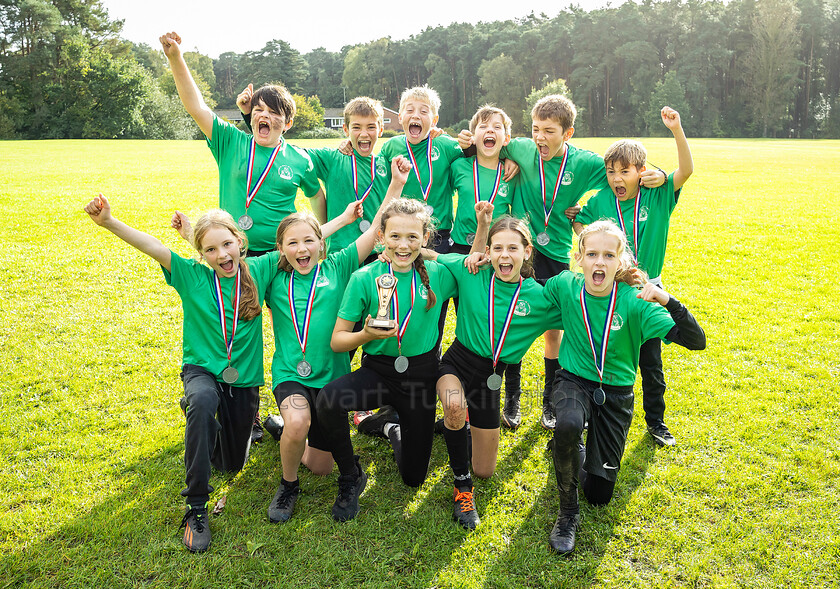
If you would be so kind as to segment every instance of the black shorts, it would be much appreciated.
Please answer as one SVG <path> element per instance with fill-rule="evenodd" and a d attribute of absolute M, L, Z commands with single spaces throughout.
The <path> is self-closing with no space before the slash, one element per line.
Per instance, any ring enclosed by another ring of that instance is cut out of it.
<path fill-rule="evenodd" d="M 283 381 L 274 388 L 274 394 L 278 407 L 289 397 L 296 394 L 304 397 L 308 403 L 311 420 L 310 426 L 307 438 L 309 446 L 316 449 L 329 452 L 329 447 L 324 438 L 317 414 L 315 402 L 317 396 L 321 389 L 317 388 L 309 387 L 294 381 Z"/>
<path fill-rule="evenodd" d="M 544 286 L 548 279 L 570 269 L 569 263 L 558 261 L 544 255 L 535 250 L 533 265 L 535 273 L 535 278 L 538 283 Z"/>
<path fill-rule="evenodd" d="M 490 390 L 487 385 L 487 379 L 493 372 L 492 360 L 479 356 L 471 351 L 455 339 L 441 359 L 440 370 L 440 375 L 450 374 L 456 376 L 460 380 L 468 406 L 470 425 L 484 429 L 498 429 L 500 425 L 500 390 Z M 496 374 L 502 375 L 507 365 L 498 361 L 496 368 Z"/>
<path fill-rule="evenodd" d="M 470 245 L 461 244 L 454 241 L 451 247 L 449 253 L 454 253 L 464 255 L 469 255 L 472 248 Z"/>
<path fill-rule="evenodd" d="M 439 254 L 444 254 L 449 253 L 452 245 L 451 234 L 451 229 L 438 229 L 432 241 L 429 245 L 429 247 Z"/>
<path fill-rule="evenodd" d="M 605 405 L 597 406 L 593 400 L 593 392 L 601 385 L 597 382 L 582 378 L 564 369 L 557 370 L 552 393 L 552 402 L 560 422 L 562 410 L 583 410 L 584 421 L 588 421 L 588 430 L 586 442 L 586 457 L 583 468 L 586 472 L 612 481 L 616 480 L 633 414 L 634 400 L 633 387 L 602 385 L 606 395 Z M 571 399 L 575 403 L 567 403 Z"/>

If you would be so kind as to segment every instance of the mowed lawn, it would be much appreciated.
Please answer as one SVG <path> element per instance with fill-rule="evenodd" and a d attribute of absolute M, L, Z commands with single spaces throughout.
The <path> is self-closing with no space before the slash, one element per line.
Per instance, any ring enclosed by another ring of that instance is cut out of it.
<path fill-rule="evenodd" d="M 701 353 L 666 346 L 667 420 L 678 441 L 676 448 L 658 450 L 644 431 L 640 394 L 613 503 L 594 509 L 584 502 L 577 550 L 570 559 L 550 554 L 546 540 L 558 507 L 547 433 L 538 426 L 542 372 L 542 343 L 535 343 L 524 364 L 524 424 L 515 434 L 503 429 L 497 474 L 475 486 L 481 526 L 468 534 L 451 521 L 452 488 L 443 439 L 436 438 L 429 479 L 418 491 L 404 486 L 385 440 L 355 436 L 356 446 L 371 477 L 356 520 L 340 525 L 329 517 L 338 475 L 320 479 L 301 469 L 304 492 L 291 522 L 272 526 L 264 513 L 280 479 L 279 446 L 269 438 L 254 449 L 245 470 L 236 477 L 213 476 L 214 498 L 228 497 L 223 513 L 212 518 L 213 544 L 205 555 L 190 555 L 181 544 L 184 420 L 180 410 L 181 310 L 179 300 L 154 263 L 90 222 L 81 207 L 100 191 L 109 196 L 118 218 L 158 237 L 184 256 L 191 251 L 167 225 L 173 209 L 195 215 L 217 203 L 217 173 L 213 158 L 202 142 L 65 141 L 0 143 L 0 209 L 7 234 L 0 255 L 0 525 L 0 587 L 488 587 L 826 587 L 840 584 L 840 385 L 839 200 L 831 195 L 840 182 L 840 141 L 729 140 L 690 139 L 696 167 L 673 216 L 664 279 L 667 289 L 690 307 L 708 335 L 708 348 Z M 669 171 L 677 164 L 673 139 L 646 139 L 650 160 Z M 577 139 L 574 144 L 602 153 L 611 139 Z M 269 389 L 262 389 L 262 413 L 277 412 Z M 267 378 L 274 341 L 266 325 L 265 352 Z"/>

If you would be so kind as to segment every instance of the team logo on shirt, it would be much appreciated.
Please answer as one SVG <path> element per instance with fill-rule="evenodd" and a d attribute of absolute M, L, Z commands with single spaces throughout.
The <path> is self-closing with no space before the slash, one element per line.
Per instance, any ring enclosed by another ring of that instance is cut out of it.
<path fill-rule="evenodd" d="M 616 311 L 613 316 L 612 322 L 610 328 L 612 331 L 616 331 L 621 330 L 624 324 L 623 318 Z"/>
<path fill-rule="evenodd" d="M 499 197 L 505 197 L 507 196 L 509 191 L 509 187 L 507 183 L 503 182 L 502 182 L 499 187 L 498 194 Z"/>
<path fill-rule="evenodd" d="M 648 217 L 648 207 L 643 205 L 640 209 L 639 214 L 639 221 L 646 221 Z"/>
<path fill-rule="evenodd" d="M 526 316 L 530 314 L 531 309 L 530 305 L 527 301 L 521 300 L 517 302 L 517 304 L 514 310 L 514 315 L 521 316 Z"/>
<path fill-rule="evenodd" d="M 293 174 L 291 167 L 287 165 L 282 165 L 279 169 L 279 174 L 282 179 L 287 180 L 292 180 Z"/>
<path fill-rule="evenodd" d="M 377 158 L 376 165 L 376 174 L 381 177 L 386 177 L 388 171 L 385 163 L 381 158 Z"/>
<path fill-rule="evenodd" d="M 425 300 L 429 299 L 428 298 L 428 291 L 426 287 L 425 286 L 421 284 L 418 288 L 418 293 L 420 297 L 421 298 Z"/>
<path fill-rule="evenodd" d="M 440 156 L 440 152 L 437 146 L 433 146 L 432 151 L 431 159 L 433 162 L 438 160 Z"/>
<path fill-rule="evenodd" d="M 319 273 L 318 279 L 317 280 L 316 287 L 330 286 L 330 282 L 327 276 L 324 275 Z"/>
<path fill-rule="evenodd" d="M 573 182 L 574 178 L 574 173 L 570 171 L 565 171 L 561 182 L 561 185 L 569 185 Z"/>

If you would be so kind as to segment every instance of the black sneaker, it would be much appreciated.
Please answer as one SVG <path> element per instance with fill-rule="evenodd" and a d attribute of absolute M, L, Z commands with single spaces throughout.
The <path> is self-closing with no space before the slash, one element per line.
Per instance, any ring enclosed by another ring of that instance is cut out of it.
<path fill-rule="evenodd" d="M 268 517 L 271 523 L 276 523 L 288 521 L 292 515 L 296 501 L 301 492 L 301 489 L 299 484 L 290 487 L 285 485 L 281 482 L 275 495 L 268 509 Z"/>
<path fill-rule="evenodd" d="M 383 406 L 379 411 L 366 417 L 358 422 L 358 431 L 367 435 L 374 436 L 385 437 L 383 429 L 387 423 L 399 423 L 399 418 L 395 409 L 391 406 Z"/>
<path fill-rule="evenodd" d="M 540 423 L 543 428 L 548 430 L 552 430 L 555 428 L 556 420 L 553 405 L 544 403 L 543 405 L 541 418 Z"/>
<path fill-rule="evenodd" d="M 647 428 L 648 431 L 658 446 L 662 447 L 665 446 L 675 446 L 675 439 L 664 422 L 661 421 L 654 424 L 649 424 Z"/>
<path fill-rule="evenodd" d="M 339 492 L 332 508 L 332 516 L 336 521 L 343 522 L 353 519 L 359 513 L 359 498 L 365 488 L 368 477 L 360 465 L 356 457 L 357 475 L 341 475 L 338 479 Z"/>
<path fill-rule="evenodd" d="M 521 390 L 519 391 L 514 391 L 510 394 L 506 393 L 504 406 L 502 414 L 502 425 L 507 428 L 514 430 L 521 424 L 521 419 L 520 400 Z"/>
<path fill-rule="evenodd" d="M 251 442 L 252 444 L 261 442 L 263 438 L 263 429 L 260 422 L 259 410 L 255 416 L 253 424 L 252 423 Z"/>
<path fill-rule="evenodd" d="M 551 549 L 561 555 L 567 555 L 574 551 L 576 530 L 579 524 L 579 514 L 565 514 L 560 512 L 549 536 L 549 542 Z"/>
<path fill-rule="evenodd" d="M 197 508 L 191 506 L 184 516 L 180 527 L 185 528 L 183 543 L 190 552 L 199 553 L 206 551 L 211 543 L 211 534 L 209 524 L 208 515 L 206 507 Z"/>
<path fill-rule="evenodd" d="M 466 529 L 471 530 L 475 529 L 480 522 L 480 520 L 475 507 L 473 493 L 474 487 L 467 491 L 461 491 L 456 487 L 453 492 L 454 498 L 453 519 Z"/>
<path fill-rule="evenodd" d="M 281 438 L 284 427 L 284 421 L 282 416 L 269 414 L 263 423 L 263 428 L 271 435 L 274 440 L 279 442 Z"/>

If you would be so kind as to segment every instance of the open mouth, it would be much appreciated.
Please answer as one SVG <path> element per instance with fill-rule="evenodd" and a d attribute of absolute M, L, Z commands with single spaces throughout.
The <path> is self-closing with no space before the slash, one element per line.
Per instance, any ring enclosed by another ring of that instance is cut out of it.
<path fill-rule="evenodd" d="M 262 137 L 267 137 L 270 133 L 270 126 L 266 121 L 262 121 L 258 123 L 258 134 Z"/>
<path fill-rule="evenodd" d="M 410 252 L 406 253 L 395 252 L 394 255 L 395 261 L 399 262 L 399 263 L 403 264 L 410 263 L 412 255 Z"/>
<path fill-rule="evenodd" d="M 220 267 L 225 273 L 229 273 L 233 271 L 234 267 L 234 263 L 233 260 L 227 260 L 227 261 L 220 263 Z"/>
<path fill-rule="evenodd" d="M 617 197 L 621 198 L 625 196 L 627 191 L 626 187 L 622 186 L 614 186 L 614 191 Z"/>
<path fill-rule="evenodd" d="M 593 282 L 596 286 L 600 286 L 604 283 L 606 279 L 606 275 L 604 271 L 600 270 L 594 270 L 592 278 Z"/>
<path fill-rule="evenodd" d="M 541 144 L 537 144 L 538 149 L 540 157 L 545 160 L 546 159 L 548 159 L 549 153 L 549 149 L 547 145 Z"/>
<path fill-rule="evenodd" d="M 510 276 L 513 272 L 513 264 L 507 263 L 500 263 L 498 268 L 499 270 L 499 274 L 504 277 Z"/>
<path fill-rule="evenodd" d="M 417 138 L 421 137 L 422 131 L 422 126 L 418 123 L 410 123 L 408 131 L 410 137 Z"/>
<path fill-rule="evenodd" d="M 371 141 L 367 140 L 358 140 L 357 145 L 358 151 L 363 152 L 367 152 L 371 150 L 372 145 Z"/>
<path fill-rule="evenodd" d="M 486 137 L 483 142 L 484 147 L 488 149 L 492 149 L 496 144 L 496 139 L 493 137 Z"/>
<path fill-rule="evenodd" d="M 308 268 L 311 262 L 311 256 L 304 256 L 302 257 L 296 258 L 296 261 L 298 265 L 302 268 Z"/>

